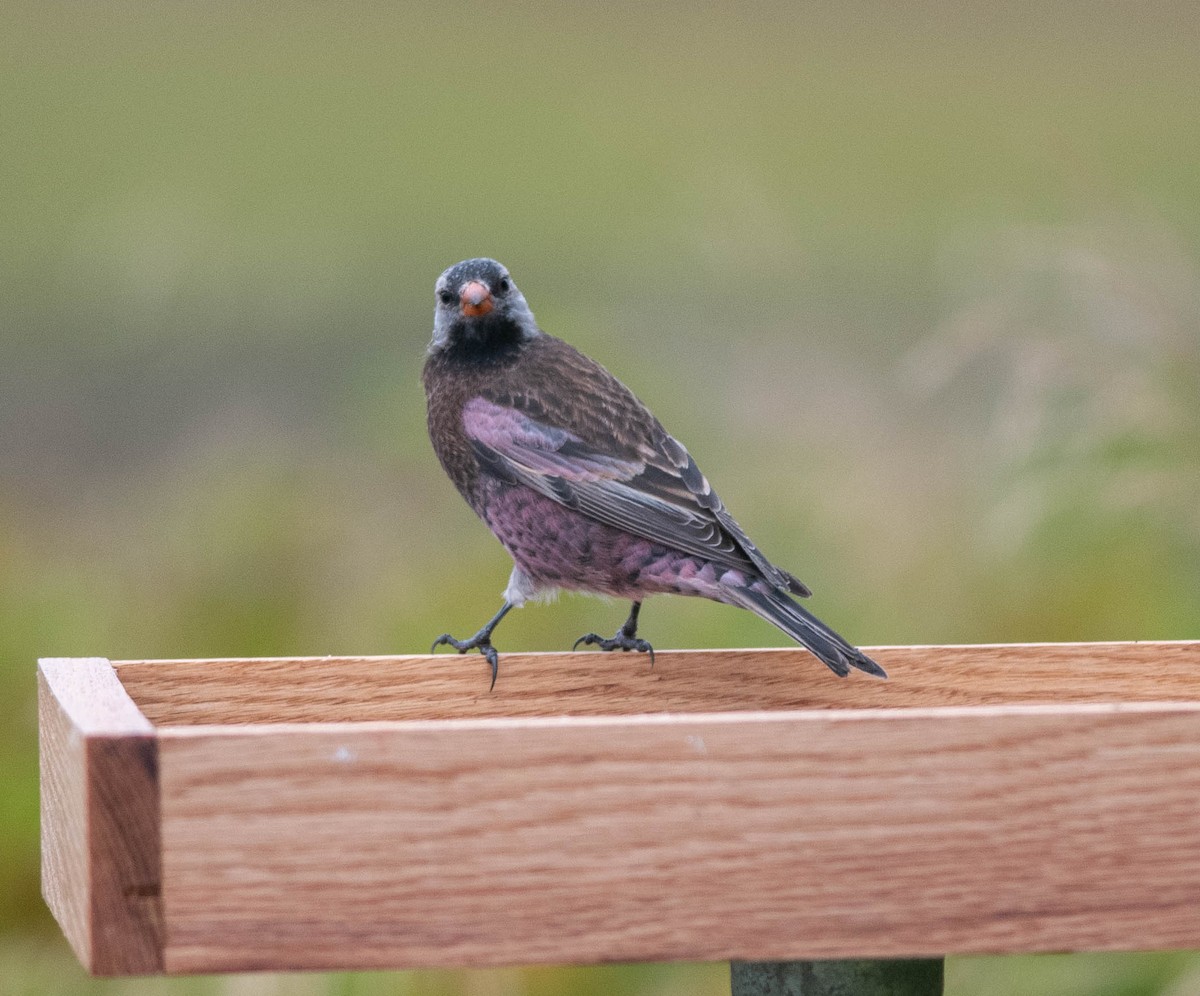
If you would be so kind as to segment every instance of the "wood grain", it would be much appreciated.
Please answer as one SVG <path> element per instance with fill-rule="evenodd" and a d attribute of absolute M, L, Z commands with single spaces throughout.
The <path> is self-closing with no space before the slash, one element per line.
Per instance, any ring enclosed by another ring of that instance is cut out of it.
<path fill-rule="evenodd" d="M 161 732 L 165 964 L 169 971 L 508 964 L 689 959 L 781 960 L 929 956 L 957 953 L 1200 947 L 1200 703 L 1126 705 L 1002 706 L 743 714 L 174 728 Z"/>
<path fill-rule="evenodd" d="M 487 665 L 479 655 L 113 662 L 122 682 L 157 727 L 202 723 L 255 723 L 617 714 L 913 707 L 1043 702 L 1058 703 L 1200 700 L 1200 642 L 1159 642 L 886 647 L 866 648 L 889 672 L 891 679 L 883 682 L 860 675 L 840 680 L 802 649 L 676 651 L 659 653 L 653 670 L 644 656 L 596 653 L 502 654 L 497 688 L 489 693 Z"/>
<path fill-rule="evenodd" d="M 42 662 L 43 833 L 47 898 L 84 963 L 101 972 L 327 969 L 692 959 L 754 961 L 941 956 L 947 953 L 1200 948 L 1200 642 L 873 648 L 892 680 L 836 679 L 800 650 L 687 651 L 661 654 L 653 671 L 642 657 L 590 654 L 504 655 L 494 694 L 478 655 L 151 662 Z"/>
<path fill-rule="evenodd" d="M 46 659 L 39 663 L 39 736 L 40 744 L 42 876 L 44 897 L 82 963 L 94 973 L 104 975 L 153 973 L 163 970 L 161 926 L 156 751 L 153 728 L 127 695 L 108 661 L 101 659 Z"/>

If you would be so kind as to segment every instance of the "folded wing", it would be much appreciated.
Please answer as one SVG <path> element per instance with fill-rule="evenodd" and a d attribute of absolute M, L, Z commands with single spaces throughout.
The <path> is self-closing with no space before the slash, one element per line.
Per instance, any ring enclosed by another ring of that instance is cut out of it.
<path fill-rule="evenodd" d="M 798 579 L 767 561 L 728 512 L 684 447 L 654 423 L 655 430 L 637 444 L 598 446 L 567 429 L 549 424 L 513 407 L 478 396 L 464 406 L 463 425 L 478 460 L 498 476 L 526 486 L 597 521 L 678 550 L 764 578 L 778 590 L 806 596 L 811 593 Z"/>

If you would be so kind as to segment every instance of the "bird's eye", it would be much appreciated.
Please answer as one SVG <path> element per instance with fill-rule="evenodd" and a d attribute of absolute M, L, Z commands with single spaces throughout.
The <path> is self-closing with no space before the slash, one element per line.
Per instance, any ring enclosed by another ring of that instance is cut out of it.
<path fill-rule="evenodd" d="M 509 290 L 511 285 L 509 279 L 506 277 L 502 277 L 497 284 L 497 288 L 500 293 L 505 293 Z"/>
<path fill-rule="evenodd" d="M 445 290 L 440 291 L 438 296 L 441 302 L 446 305 L 451 305 L 454 301 L 454 296 L 452 292 L 444 289 Z"/>

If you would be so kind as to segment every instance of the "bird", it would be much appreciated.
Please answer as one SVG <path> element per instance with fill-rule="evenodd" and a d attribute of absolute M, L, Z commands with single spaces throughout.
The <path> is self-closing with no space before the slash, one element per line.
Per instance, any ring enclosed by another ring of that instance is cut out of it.
<path fill-rule="evenodd" d="M 643 600 L 654 593 L 697 596 L 749 610 L 779 628 L 843 678 L 853 669 L 886 679 L 885 670 L 796 601 L 812 593 L 796 576 L 770 562 L 731 515 L 687 450 L 631 391 L 603 367 L 567 343 L 542 330 L 507 268 L 491 258 L 472 258 L 449 267 L 436 279 L 434 325 L 422 372 L 430 439 L 441 465 L 464 499 L 506 549 L 514 562 L 499 611 L 471 637 L 459 640 L 445 632 L 432 645 L 479 651 L 490 665 L 494 689 L 500 657 L 491 640 L 498 624 L 513 608 L 569 590 L 631 601 L 628 619 L 611 638 L 588 632 L 573 645 L 647 653 L 653 667 L 654 647 L 637 633 Z"/>

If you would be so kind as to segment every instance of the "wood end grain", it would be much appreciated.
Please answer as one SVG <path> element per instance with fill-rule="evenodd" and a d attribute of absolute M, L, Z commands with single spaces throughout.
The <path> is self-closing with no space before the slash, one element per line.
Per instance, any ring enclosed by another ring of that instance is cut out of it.
<path fill-rule="evenodd" d="M 45 659 L 39 662 L 39 729 L 41 776 L 42 893 L 84 967 L 96 975 L 152 974 L 163 970 L 157 748 L 153 727 L 128 696 L 107 659 Z"/>

